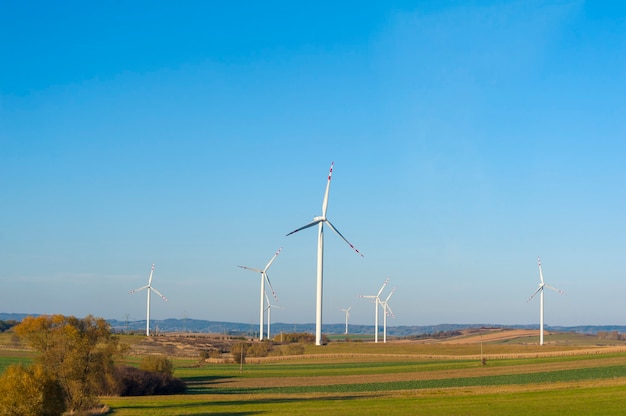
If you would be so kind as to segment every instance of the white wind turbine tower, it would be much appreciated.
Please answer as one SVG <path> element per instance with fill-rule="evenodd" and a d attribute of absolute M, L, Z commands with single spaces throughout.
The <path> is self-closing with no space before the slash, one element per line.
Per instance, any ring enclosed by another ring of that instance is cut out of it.
<path fill-rule="evenodd" d="M 540 278 L 539 288 L 532 294 L 528 300 L 528 302 L 538 293 L 540 293 L 540 345 L 544 345 L 544 288 L 548 288 L 553 290 L 565 296 L 565 292 L 549 285 L 545 284 L 542 272 L 541 262 L 538 256 L 538 263 Z"/>
<path fill-rule="evenodd" d="M 153 291 L 159 295 L 164 301 L 167 301 L 167 298 L 151 285 L 154 269 L 154 264 L 152 264 L 151 272 L 150 272 L 148 285 L 130 291 L 129 294 L 133 294 L 134 293 L 142 290 L 147 289 L 147 308 L 146 331 L 146 336 L 150 336 L 150 306 L 151 292 Z"/>
<path fill-rule="evenodd" d="M 341 309 L 341 311 L 345 312 L 345 332 L 344 334 L 348 335 L 348 323 L 350 315 L 349 311 L 350 311 L 352 306 L 351 306 L 346 309 Z"/>
<path fill-rule="evenodd" d="M 318 239 L 317 262 L 317 278 L 316 301 L 316 345 L 321 345 L 322 319 L 323 276 L 323 253 L 324 239 L 323 226 L 325 223 L 355 251 L 359 255 L 363 256 L 331 223 L 326 216 L 331 178 L 334 162 L 330 166 L 327 185 L 322 204 L 322 215 L 313 218 L 312 222 L 289 233 L 288 236 L 302 230 L 318 224 Z"/>
<path fill-rule="evenodd" d="M 279 248 L 277 251 L 267 264 L 264 269 L 251 268 L 246 266 L 238 266 L 238 267 L 255 272 L 261 273 L 260 300 L 260 318 L 259 329 L 260 327 L 259 335 L 260 333 L 259 339 L 263 341 L 263 328 L 265 307 L 264 303 L 265 301 L 264 297 L 266 294 L 265 285 L 266 280 L 275 299 L 276 295 L 272 287 L 268 276 L 267 271 L 283 248 Z"/>
<path fill-rule="evenodd" d="M 384 301 L 380 301 L 381 307 L 382 305 L 384 315 L 383 320 L 383 342 L 386 343 L 387 339 L 387 315 L 392 315 L 390 316 L 394 317 L 394 315 L 389 305 L 389 300 L 395 291 L 395 287 L 392 290 Z"/>
<path fill-rule="evenodd" d="M 267 301 L 267 309 L 266 307 L 267 313 L 267 340 L 271 340 L 270 330 L 271 328 L 271 309 L 274 308 L 278 308 L 280 309 L 281 307 L 277 305 L 272 305 L 269 298 L 266 292 L 265 296 Z"/>
<path fill-rule="evenodd" d="M 375 343 L 379 342 L 378 341 L 379 323 L 378 316 L 379 304 L 381 303 L 380 296 L 380 295 L 389 281 L 389 278 L 387 278 L 376 295 L 360 295 L 361 298 L 373 299 L 375 304 Z"/>

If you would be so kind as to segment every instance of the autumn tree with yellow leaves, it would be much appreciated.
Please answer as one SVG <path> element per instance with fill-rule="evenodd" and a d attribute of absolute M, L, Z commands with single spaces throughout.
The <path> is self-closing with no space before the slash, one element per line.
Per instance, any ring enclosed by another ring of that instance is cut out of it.
<path fill-rule="evenodd" d="M 88 316 L 82 319 L 60 315 L 49 316 L 27 317 L 14 328 L 17 335 L 28 345 L 38 352 L 35 367 L 28 369 L 9 368 L 0 380 L 0 396 L 10 396 L 18 393 L 33 396 L 29 402 L 42 403 L 54 396 L 55 391 L 59 390 L 65 409 L 79 413 L 98 405 L 98 395 L 111 389 L 115 382 L 115 359 L 121 352 L 118 337 L 112 334 L 109 325 L 104 319 Z M 6 381 L 11 377 L 22 380 L 37 379 L 40 385 L 34 383 L 26 390 L 18 392 L 17 384 Z M 18 414 L 60 414 L 58 405 L 52 413 L 15 413 Z M 4 405 L 0 397 L 0 406 Z"/>

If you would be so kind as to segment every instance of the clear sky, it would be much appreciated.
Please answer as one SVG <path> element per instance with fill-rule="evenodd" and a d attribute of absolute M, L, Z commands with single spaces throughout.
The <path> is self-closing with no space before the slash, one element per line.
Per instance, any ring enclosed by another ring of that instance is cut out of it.
<path fill-rule="evenodd" d="M 170 299 L 167 304 L 153 297 L 152 316 L 258 323 L 259 277 L 236 266 L 263 267 L 280 246 L 284 249 L 268 273 L 282 306 L 272 314 L 273 322 L 310 323 L 315 321 L 316 230 L 311 228 L 286 238 L 287 233 L 319 216 L 330 163 L 335 162 L 327 217 L 366 257 L 360 257 L 326 228 L 324 323 L 343 323 L 341 308 L 352 306 L 352 323 L 373 324 L 374 306 L 356 295 L 375 294 L 387 276 L 396 291 L 390 302 L 396 316 L 389 325 L 427 325 L 443 323 L 538 324 L 539 300 L 526 301 L 539 284 L 537 257 L 541 255 L 546 282 L 568 293 L 546 292 L 547 325 L 626 324 L 626 191 L 626 7 L 623 2 L 548 1 L 266 2 L 185 1 L 29 2 L 7 0 L 0 3 L 0 312 L 54 313 L 145 319 L 145 292 L 129 296 L 128 291 L 146 284 L 152 263 L 156 263 L 153 285 Z"/>

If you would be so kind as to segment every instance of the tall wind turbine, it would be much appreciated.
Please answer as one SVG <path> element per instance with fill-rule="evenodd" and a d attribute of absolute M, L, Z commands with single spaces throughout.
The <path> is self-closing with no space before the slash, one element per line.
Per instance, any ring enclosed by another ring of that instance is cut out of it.
<path fill-rule="evenodd" d="M 389 281 L 389 278 L 387 278 L 376 295 L 360 295 L 361 298 L 373 299 L 375 304 L 375 343 L 379 342 L 378 341 L 379 324 L 378 315 L 379 306 L 381 302 L 380 295 Z"/>
<path fill-rule="evenodd" d="M 146 331 L 146 336 L 150 336 L 150 306 L 151 292 L 153 291 L 161 297 L 165 301 L 167 301 L 167 298 L 151 285 L 154 269 L 154 264 L 152 264 L 151 272 L 150 272 L 148 285 L 130 291 L 129 294 L 133 294 L 134 293 L 142 290 L 147 289 L 147 308 Z"/>
<path fill-rule="evenodd" d="M 553 290 L 565 296 L 565 292 L 549 285 L 544 282 L 540 258 L 538 256 L 538 263 L 540 278 L 539 288 L 532 294 L 528 300 L 528 302 L 538 293 L 540 293 L 540 345 L 544 345 L 544 288 L 548 288 Z"/>
<path fill-rule="evenodd" d="M 395 287 L 392 290 L 384 301 L 380 301 L 380 303 L 383 309 L 383 315 L 384 313 L 383 322 L 383 342 L 386 343 L 387 339 L 387 315 L 392 315 L 390 316 L 394 317 L 394 315 L 390 307 L 388 302 L 391 297 L 395 291 Z"/>
<path fill-rule="evenodd" d="M 259 331 L 260 335 L 258 339 L 263 340 L 263 326 L 265 307 L 264 303 L 265 301 L 264 297 L 266 293 L 265 287 L 266 280 L 271 290 L 274 297 L 276 298 L 276 295 L 272 287 L 268 276 L 267 271 L 283 248 L 279 248 L 277 251 L 267 264 L 264 269 L 251 268 L 246 266 L 238 266 L 238 267 L 255 272 L 261 273 L 260 303 L 260 321 L 259 325 L 260 329 Z M 268 336 L 269 339 L 269 333 Z"/>
<path fill-rule="evenodd" d="M 344 334 L 348 335 L 348 323 L 350 315 L 350 311 L 352 306 L 351 306 L 346 309 L 341 309 L 341 311 L 345 312 L 345 332 Z"/>
<path fill-rule="evenodd" d="M 327 185 L 322 204 L 322 215 L 313 218 L 312 222 L 289 233 L 288 236 L 302 230 L 313 226 L 318 225 L 318 239 L 317 262 L 316 317 L 316 345 L 321 345 L 322 319 L 323 273 L 323 253 L 324 239 L 323 226 L 325 223 L 355 251 L 359 255 L 363 256 L 331 223 L 326 216 L 331 178 L 334 162 L 331 165 L 328 177 Z"/>

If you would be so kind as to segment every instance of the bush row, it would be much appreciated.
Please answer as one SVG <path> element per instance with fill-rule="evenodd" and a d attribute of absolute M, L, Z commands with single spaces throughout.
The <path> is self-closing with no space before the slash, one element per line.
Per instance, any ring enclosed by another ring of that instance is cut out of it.
<path fill-rule="evenodd" d="M 159 372 L 149 371 L 130 366 L 120 366 L 115 368 L 115 383 L 113 387 L 114 391 L 107 392 L 110 394 L 120 396 L 139 396 L 176 394 L 183 393 L 186 389 L 185 383 L 181 380 L 172 376 L 173 375 L 163 372 Z"/>

